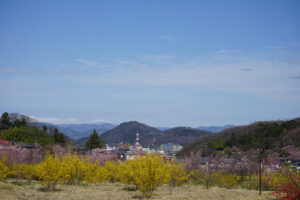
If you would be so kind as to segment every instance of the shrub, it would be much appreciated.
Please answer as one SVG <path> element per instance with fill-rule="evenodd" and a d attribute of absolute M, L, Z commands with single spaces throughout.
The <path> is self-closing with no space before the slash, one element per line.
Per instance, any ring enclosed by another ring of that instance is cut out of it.
<path fill-rule="evenodd" d="M 36 170 L 34 165 L 21 163 L 22 164 L 15 164 L 13 167 L 13 171 L 14 171 L 17 178 L 20 178 L 28 180 L 33 180 L 36 176 Z"/>
<path fill-rule="evenodd" d="M 13 173 L 14 172 L 11 172 L 9 168 L 5 163 L 5 159 L 3 157 L 1 161 L 0 159 L 0 181 L 5 181 L 7 177 Z"/>
<path fill-rule="evenodd" d="M 105 164 L 104 169 L 103 169 L 99 171 L 103 173 L 105 170 L 106 175 L 105 180 L 112 182 L 120 181 L 118 180 L 120 179 L 119 176 L 120 165 L 117 163 L 119 162 L 107 161 Z"/>
<path fill-rule="evenodd" d="M 108 180 L 108 172 L 106 168 L 98 165 L 98 164 L 90 162 L 88 163 L 87 164 L 87 171 L 85 175 L 84 180 L 85 181 L 89 183 L 103 182 L 107 180 Z"/>
<path fill-rule="evenodd" d="M 56 185 L 58 182 L 63 180 L 64 176 L 63 171 L 61 166 L 61 162 L 58 156 L 56 155 L 54 155 L 54 156 L 49 153 L 48 152 L 44 160 L 36 166 L 36 170 L 38 178 L 43 181 L 45 182 L 43 183 L 47 186 L 48 190 L 54 190 Z"/>
<path fill-rule="evenodd" d="M 173 159 L 170 164 L 169 171 L 169 184 L 174 187 L 176 186 L 180 186 L 181 185 L 189 178 L 190 174 L 186 173 L 185 169 L 185 165 L 182 163 L 176 163 Z"/>
<path fill-rule="evenodd" d="M 170 163 L 170 165 L 168 171 L 168 176 L 169 174 L 168 180 L 170 187 L 170 196 L 172 193 L 172 187 L 178 186 L 182 185 L 185 181 L 187 181 L 191 174 L 187 174 L 185 170 L 186 165 L 183 163 L 177 163 L 176 164 L 175 159 L 172 159 Z"/>
<path fill-rule="evenodd" d="M 299 188 L 297 189 L 293 183 L 289 182 L 286 183 L 285 183 L 281 186 L 280 190 L 273 193 L 277 198 L 279 200 L 299 200 L 300 198 L 300 192 Z"/>
<path fill-rule="evenodd" d="M 217 176 L 216 184 L 222 187 L 230 188 L 235 187 L 238 185 L 237 178 L 236 176 L 232 174 L 216 173 L 215 174 L 216 178 Z"/>
<path fill-rule="evenodd" d="M 121 181 L 127 183 L 131 183 L 135 184 L 140 192 L 149 199 L 153 194 L 155 189 L 160 185 L 169 181 L 168 167 L 165 163 L 163 157 L 156 155 L 150 154 L 143 157 L 138 157 L 133 160 L 127 161 L 123 163 L 122 168 L 120 172 Z"/>
<path fill-rule="evenodd" d="M 70 184 L 78 184 L 82 182 L 88 170 L 88 164 L 87 166 L 88 161 L 81 160 L 76 153 L 72 155 L 70 154 L 66 155 L 61 158 L 61 162 L 60 167 L 63 174 L 63 177 L 62 177 L 65 183 Z"/>

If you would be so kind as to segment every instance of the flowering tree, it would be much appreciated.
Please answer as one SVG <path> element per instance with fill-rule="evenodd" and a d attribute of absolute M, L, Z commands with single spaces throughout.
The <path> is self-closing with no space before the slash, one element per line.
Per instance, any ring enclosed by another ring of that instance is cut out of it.
<path fill-rule="evenodd" d="M 97 149 L 92 149 L 90 152 L 85 155 L 86 158 L 90 158 L 92 162 L 97 162 L 101 165 L 103 166 L 104 165 L 106 161 L 116 160 L 118 159 L 118 155 L 114 152 L 103 150 L 105 149 L 95 148 Z"/>

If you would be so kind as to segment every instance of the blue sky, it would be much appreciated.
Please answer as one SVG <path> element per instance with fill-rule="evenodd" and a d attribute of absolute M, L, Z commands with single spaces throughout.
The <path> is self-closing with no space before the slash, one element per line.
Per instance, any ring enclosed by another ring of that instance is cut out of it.
<path fill-rule="evenodd" d="M 0 8 L 0 111 L 16 112 L 35 117 L 42 121 L 58 123 L 76 123 L 104 121 L 116 123 L 133 120 L 141 121 L 153 126 L 188 126 L 236 124 L 245 124 L 260 120 L 288 119 L 300 116 L 300 1 L 285 0 L 233 1 L 173 1 L 162 0 L 94 1 L 89 0 L 83 1 L 68 0 L 53 1 L 27 1 L 1 0 Z"/>

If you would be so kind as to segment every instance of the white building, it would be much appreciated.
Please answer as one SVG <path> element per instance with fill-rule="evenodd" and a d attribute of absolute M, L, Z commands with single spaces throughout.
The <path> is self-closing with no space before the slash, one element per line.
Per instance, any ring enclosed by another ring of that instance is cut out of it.
<path fill-rule="evenodd" d="M 178 144 L 168 143 L 166 144 L 162 144 L 160 147 L 160 149 L 164 151 L 166 153 L 175 153 L 180 151 L 183 147 L 180 145 Z"/>

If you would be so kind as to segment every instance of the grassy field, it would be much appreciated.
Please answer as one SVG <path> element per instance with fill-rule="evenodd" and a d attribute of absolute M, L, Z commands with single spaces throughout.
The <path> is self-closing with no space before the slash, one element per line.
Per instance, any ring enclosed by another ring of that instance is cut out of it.
<path fill-rule="evenodd" d="M 138 191 L 133 191 L 134 187 L 129 187 L 125 185 L 118 183 L 91 184 L 87 185 L 81 185 L 77 186 L 73 185 L 57 185 L 57 191 L 45 192 L 43 186 L 36 182 L 28 182 L 11 179 L 6 183 L 0 182 L 0 200 L 75 200 L 114 200 L 141 199 L 144 199 Z M 203 186 L 195 185 L 183 185 L 185 186 L 173 188 L 171 196 L 170 194 L 170 190 L 168 186 L 162 186 L 157 189 L 156 195 L 150 199 L 175 200 L 182 200 L 187 199 L 194 200 L 216 200 L 214 199 L 223 200 L 258 200 L 267 199 L 269 200 L 274 199 L 270 192 L 263 192 L 262 196 L 258 196 L 258 191 L 242 189 L 229 189 L 214 187 L 207 190 Z"/>

